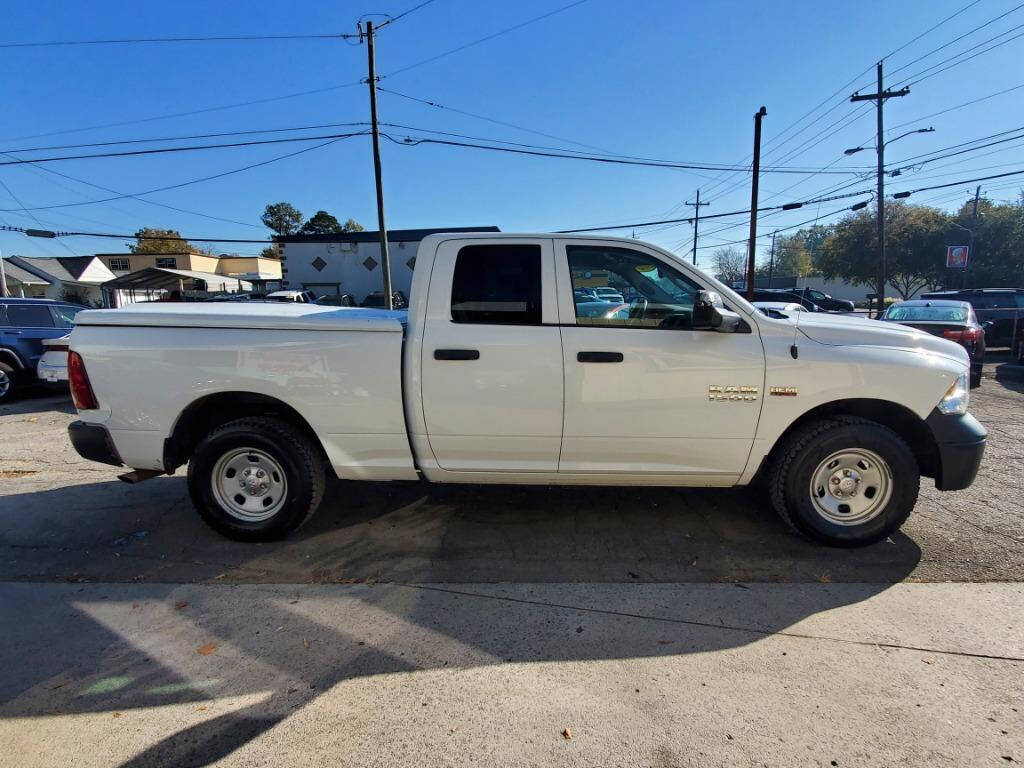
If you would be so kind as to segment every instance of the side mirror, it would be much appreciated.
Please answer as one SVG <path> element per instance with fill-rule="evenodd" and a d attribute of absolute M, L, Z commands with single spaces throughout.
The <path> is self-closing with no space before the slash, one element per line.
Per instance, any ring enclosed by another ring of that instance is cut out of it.
<path fill-rule="evenodd" d="M 736 332 L 743 321 L 740 315 L 724 308 L 724 304 L 720 295 L 713 291 L 699 291 L 696 295 L 693 306 L 691 328 L 695 330 L 712 330 L 724 333 Z"/>
<path fill-rule="evenodd" d="M 992 320 L 987 320 L 982 323 L 982 329 L 986 331 L 992 328 L 996 323 Z"/>

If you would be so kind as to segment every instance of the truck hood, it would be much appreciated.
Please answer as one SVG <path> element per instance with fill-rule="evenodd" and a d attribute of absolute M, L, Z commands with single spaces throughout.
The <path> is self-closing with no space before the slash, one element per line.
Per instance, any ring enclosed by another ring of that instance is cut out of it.
<path fill-rule="evenodd" d="M 202 302 L 188 303 L 155 302 L 129 305 L 118 309 L 80 311 L 75 319 L 76 326 L 126 326 L 215 328 L 293 330 L 343 330 L 402 332 L 407 318 L 407 312 L 356 308 L 345 308 L 281 302 Z"/>
<path fill-rule="evenodd" d="M 840 346 L 893 347 L 920 353 L 935 354 L 968 365 L 969 359 L 965 349 L 957 343 L 902 325 L 852 316 L 822 314 L 818 313 L 799 313 L 799 321 L 793 321 L 805 337 L 822 344 Z"/>

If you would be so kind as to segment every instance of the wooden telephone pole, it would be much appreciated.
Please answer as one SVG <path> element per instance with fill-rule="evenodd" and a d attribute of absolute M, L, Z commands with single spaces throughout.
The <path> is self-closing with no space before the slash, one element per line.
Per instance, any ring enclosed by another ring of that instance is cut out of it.
<path fill-rule="evenodd" d="M 751 204 L 746 295 L 747 300 L 753 300 L 755 274 L 755 253 L 757 222 L 759 170 L 760 160 L 761 132 L 762 119 L 768 113 L 763 105 L 754 116 L 755 122 L 754 145 L 752 173 Z"/>
<path fill-rule="evenodd" d="M 377 108 L 377 95 L 374 54 L 374 33 L 372 21 L 366 21 L 366 34 L 368 57 L 368 81 L 370 98 L 371 126 L 377 205 L 383 289 L 387 309 L 394 309 L 389 255 L 383 196 Z"/>
<path fill-rule="evenodd" d="M 698 188 L 696 195 L 696 203 L 685 202 L 685 206 L 691 206 L 695 208 L 695 216 L 693 222 L 694 231 L 693 240 L 692 262 L 695 267 L 697 264 L 697 244 L 698 232 L 699 214 L 701 206 L 706 206 L 710 204 L 709 202 L 700 203 L 700 191 Z"/>

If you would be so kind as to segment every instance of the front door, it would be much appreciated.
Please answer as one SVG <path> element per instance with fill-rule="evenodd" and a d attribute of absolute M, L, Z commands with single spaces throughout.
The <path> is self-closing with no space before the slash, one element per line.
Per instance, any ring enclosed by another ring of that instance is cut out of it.
<path fill-rule="evenodd" d="M 680 475 L 701 476 L 710 484 L 731 483 L 742 473 L 751 448 L 759 416 L 764 377 L 764 354 L 755 324 L 747 323 L 747 333 L 723 333 L 689 328 L 695 294 L 702 289 L 698 276 L 654 250 L 615 242 L 554 241 L 558 274 L 565 375 L 565 420 L 559 471 L 567 473 L 628 473 L 635 476 Z M 599 297 L 615 294 L 611 301 Z"/>
<path fill-rule="evenodd" d="M 558 324 L 551 239 L 502 240 L 491 242 L 484 240 L 446 242 L 439 245 L 430 280 L 422 349 L 422 404 L 430 450 L 441 469 L 461 471 L 553 472 L 557 470 L 563 416 L 562 351 Z"/>

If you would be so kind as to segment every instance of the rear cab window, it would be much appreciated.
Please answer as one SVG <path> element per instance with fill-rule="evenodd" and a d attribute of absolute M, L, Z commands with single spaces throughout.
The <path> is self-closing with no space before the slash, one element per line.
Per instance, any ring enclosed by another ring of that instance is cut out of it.
<path fill-rule="evenodd" d="M 540 244 L 482 244 L 465 246 L 460 249 L 456 258 L 453 277 L 450 309 L 452 322 L 467 324 L 517 325 L 540 325 L 542 321 L 542 254 Z"/>

